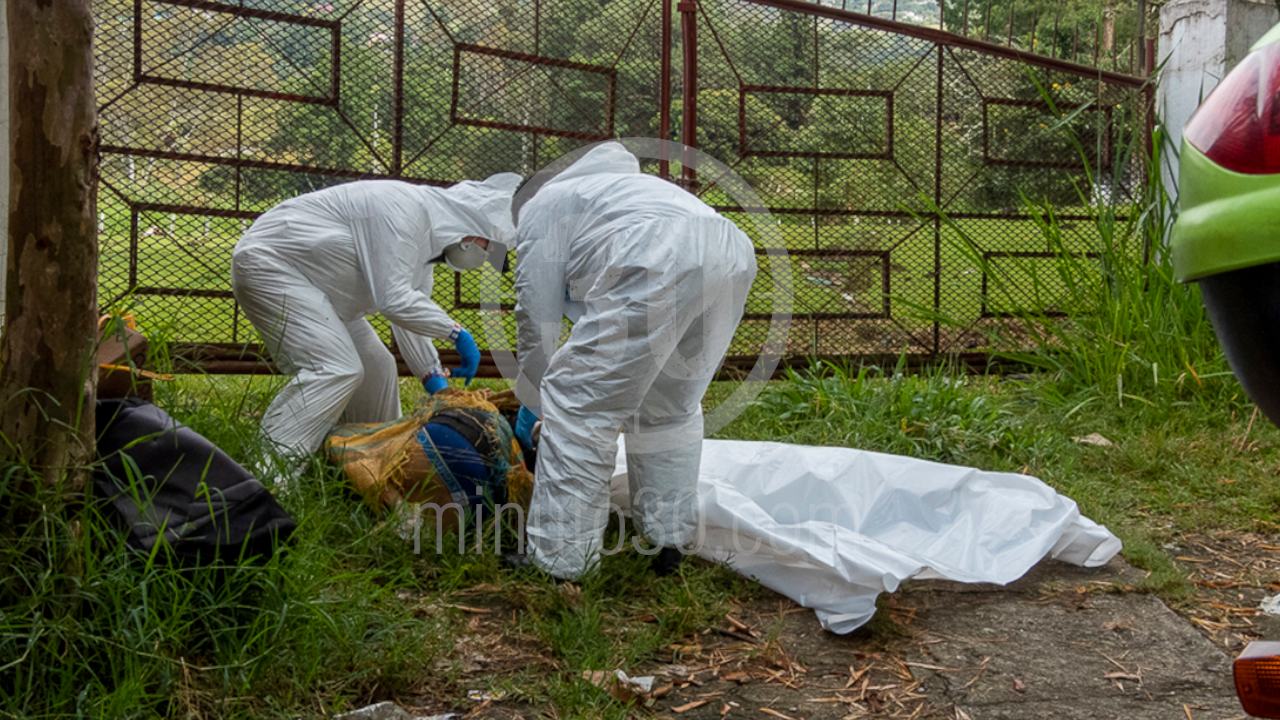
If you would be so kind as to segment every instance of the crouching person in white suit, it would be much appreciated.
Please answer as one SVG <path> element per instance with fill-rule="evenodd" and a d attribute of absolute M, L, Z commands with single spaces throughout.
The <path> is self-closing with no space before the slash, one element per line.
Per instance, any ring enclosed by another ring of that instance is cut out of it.
<path fill-rule="evenodd" d="M 234 295 L 281 371 L 292 378 L 270 404 L 262 420 L 261 431 L 284 457 L 301 457 L 318 449 L 327 433 L 340 422 L 385 422 L 399 417 L 401 409 L 395 360 L 365 316 L 378 313 L 388 320 L 407 365 L 431 393 L 447 385 L 432 339 L 449 339 L 457 348 L 463 365 L 451 375 L 471 380 L 479 364 L 479 353 L 472 336 L 431 299 L 434 267 L 441 262 L 458 272 L 481 266 L 491 243 L 511 244 L 513 232 L 509 203 L 521 177 L 508 173 L 493 176 L 483 182 L 466 181 L 443 189 L 390 180 L 355 181 L 302 195 L 282 202 L 258 218 L 233 249 L 231 278 Z"/>
<path fill-rule="evenodd" d="M 536 417 L 542 420 L 534 489 L 528 521 L 529 561 L 558 578 L 577 578 L 598 558 L 609 510 L 609 482 L 615 467 L 620 428 L 625 435 L 633 514 L 641 530 L 659 551 L 655 570 L 669 573 L 681 556 L 678 549 L 694 540 L 697 522 L 695 497 L 703 435 L 701 400 L 729 346 L 757 269 L 752 243 L 740 229 L 690 193 L 659 178 L 641 173 L 637 158 L 616 141 L 598 145 L 547 181 L 542 174 L 517 193 L 517 225 L 515 281 L 520 375 L 516 389 L 523 406 L 515 433 L 526 446 Z M 563 316 L 575 322 L 566 343 L 557 349 Z"/>

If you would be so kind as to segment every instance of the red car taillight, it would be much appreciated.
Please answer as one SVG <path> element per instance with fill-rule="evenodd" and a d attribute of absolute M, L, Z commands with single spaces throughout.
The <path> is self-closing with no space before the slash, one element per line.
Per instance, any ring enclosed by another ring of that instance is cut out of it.
<path fill-rule="evenodd" d="M 1280 173 L 1280 43 L 1271 43 L 1250 54 L 1215 88 L 1188 122 L 1184 132 L 1185 140 L 1206 155 L 1210 160 L 1229 170 L 1246 174 L 1265 174 Z"/>

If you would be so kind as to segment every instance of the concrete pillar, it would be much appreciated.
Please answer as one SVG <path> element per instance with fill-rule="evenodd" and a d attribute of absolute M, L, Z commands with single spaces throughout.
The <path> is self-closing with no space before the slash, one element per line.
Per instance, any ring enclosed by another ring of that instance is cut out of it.
<path fill-rule="evenodd" d="M 1157 113 L 1173 146 L 1164 148 L 1163 178 L 1172 198 L 1176 200 L 1178 167 L 1176 151 L 1180 146 L 1183 128 L 1193 112 L 1224 75 L 1238 64 L 1248 52 L 1249 48 L 1280 20 L 1280 12 L 1273 1 L 1257 2 L 1250 0 L 1172 0 L 1161 7 L 1158 63 L 1162 63 L 1157 91 Z"/>

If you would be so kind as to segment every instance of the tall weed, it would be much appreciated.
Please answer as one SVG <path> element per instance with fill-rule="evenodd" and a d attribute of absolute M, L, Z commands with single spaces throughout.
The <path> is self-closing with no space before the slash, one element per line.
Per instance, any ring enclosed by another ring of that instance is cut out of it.
<path fill-rule="evenodd" d="M 771 385 L 729 430 L 736 438 L 786 441 L 805 444 L 846 446 L 923 458 L 941 462 L 973 462 L 975 455 L 989 459 L 990 463 L 1007 469 L 1037 463 L 1055 449 L 1044 433 L 1025 426 L 1016 396 L 1001 393 L 994 380 L 965 374 L 942 364 L 917 373 L 906 374 L 904 361 L 887 370 L 878 366 L 847 367 L 828 362 L 816 370 L 788 371 L 786 382 Z"/>
<path fill-rule="evenodd" d="M 1146 173 L 1136 197 L 1126 200 L 1118 190 L 1101 203 L 1091 191 L 1099 179 L 1089 160 L 1090 155 L 1070 130 L 1069 121 L 1084 109 L 1061 113 L 1048 92 L 1037 83 L 1052 115 L 1059 116 L 1084 165 L 1087 185 L 1077 189 L 1094 231 L 1083 251 L 1078 236 L 1069 242 L 1065 225 L 1053 205 L 1023 197 L 1024 206 L 1053 258 L 1051 277 L 1032 277 L 1029 288 L 1002 274 L 963 225 L 941 213 L 957 250 L 988 278 L 992 292 L 1014 304 L 990 339 L 995 355 L 1048 372 L 1054 382 L 1043 387 L 1049 398 L 1078 409 L 1098 402 L 1120 407 L 1161 406 L 1169 402 L 1195 401 L 1219 406 L 1239 392 L 1200 299 L 1198 286 L 1175 281 L 1167 233 L 1177 214 L 1159 173 L 1163 154 L 1171 151 L 1172 142 L 1157 125 L 1151 157 L 1142 163 Z M 1118 185 L 1131 163 L 1141 162 L 1145 133 L 1132 132 L 1116 137 L 1112 168 L 1101 168 Z M 1001 337 L 1026 337 L 1031 341 L 1013 349 Z M 943 316 L 941 320 L 961 327 L 972 323 Z M 1054 293 L 1041 292 L 1052 285 Z"/>

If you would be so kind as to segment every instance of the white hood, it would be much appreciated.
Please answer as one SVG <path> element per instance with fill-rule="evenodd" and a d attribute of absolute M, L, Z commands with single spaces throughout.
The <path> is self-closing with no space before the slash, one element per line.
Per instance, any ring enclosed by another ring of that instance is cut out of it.
<path fill-rule="evenodd" d="M 544 189 L 558 183 L 593 175 L 607 173 L 618 174 L 640 174 L 640 165 L 638 159 L 619 142 L 611 141 L 599 144 L 543 185 Z"/>
<path fill-rule="evenodd" d="M 572 181 L 605 174 L 628 175 L 641 175 L 639 160 L 618 141 L 606 141 L 559 157 L 529 179 L 529 183 L 515 194 L 512 200 L 513 212 L 522 216 L 524 207 L 550 187 L 553 191 Z"/>
<path fill-rule="evenodd" d="M 513 173 L 498 173 L 482 181 L 463 181 L 447 188 L 422 188 L 430 197 L 431 219 L 431 237 L 433 248 L 438 252 L 468 236 L 482 237 L 511 247 L 514 242 L 515 229 L 511 221 L 509 209 L 512 196 L 521 181 L 520 175 Z"/>

